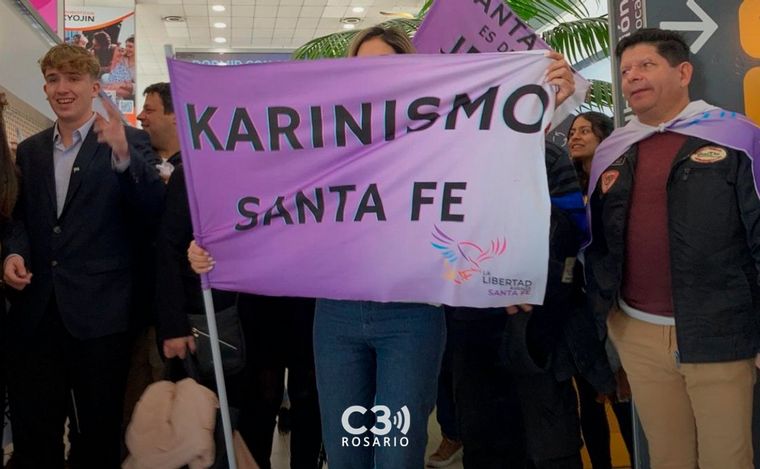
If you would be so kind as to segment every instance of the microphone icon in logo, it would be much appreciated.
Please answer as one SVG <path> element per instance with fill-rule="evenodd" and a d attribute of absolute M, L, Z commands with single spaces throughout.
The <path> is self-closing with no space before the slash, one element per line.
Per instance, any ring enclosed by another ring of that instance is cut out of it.
<path fill-rule="evenodd" d="M 402 434 L 406 434 L 408 432 L 410 425 L 410 414 L 407 406 L 403 406 L 392 418 L 392 423 Z"/>

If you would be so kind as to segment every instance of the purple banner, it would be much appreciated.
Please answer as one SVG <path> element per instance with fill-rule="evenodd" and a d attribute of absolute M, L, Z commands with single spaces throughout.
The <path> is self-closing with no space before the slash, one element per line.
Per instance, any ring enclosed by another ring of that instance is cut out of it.
<path fill-rule="evenodd" d="M 417 51 L 421 53 L 430 53 L 459 54 L 485 52 L 507 52 L 541 50 L 549 50 L 550 46 L 534 31 L 528 26 L 501 0 L 487 1 L 445 0 L 437 0 L 432 5 L 413 40 Z M 584 102 L 590 83 L 576 72 L 575 76 L 576 92 L 556 110 L 552 128 L 556 126 Z"/>
<path fill-rule="evenodd" d="M 420 53 L 457 53 L 522 51 L 538 49 L 549 49 L 548 44 L 514 13 L 506 4 L 499 0 L 485 2 L 458 0 L 439 0 L 434 2 L 414 38 L 415 46 Z"/>
<path fill-rule="evenodd" d="M 549 200 L 544 162 L 544 130 L 555 106 L 546 86 L 538 85 L 549 61 L 541 54 L 413 55 L 216 67 L 170 60 L 169 67 L 196 238 L 218 262 L 206 281 L 211 287 L 266 295 L 440 303 L 481 307 L 543 302 L 548 257 Z"/>

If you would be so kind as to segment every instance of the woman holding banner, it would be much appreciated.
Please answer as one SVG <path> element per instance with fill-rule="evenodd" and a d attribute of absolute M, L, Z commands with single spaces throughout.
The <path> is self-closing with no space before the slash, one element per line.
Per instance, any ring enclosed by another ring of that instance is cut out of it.
<path fill-rule="evenodd" d="M 436 401 L 438 375 L 446 338 L 444 313 L 439 305 L 411 303 L 387 303 L 318 299 L 314 322 L 314 350 L 323 436 L 330 469 L 359 468 L 424 468 L 424 456 L 427 439 L 427 421 Z M 413 53 L 415 48 L 405 34 L 399 30 L 375 27 L 359 32 L 349 47 L 349 56 L 356 57 Z M 213 258 L 192 243 L 188 255 L 194 270 L 199 273 L 208 272 L 213 266 Z"/>
<path fill-rule="evenodd" d="M 437 392 L 437 380 L 445 344 L 445 317 L 441 306 L 415 303 L 383 303 L 364 301 L 344 301 L 319 299 L 316 306 L 314 336 L 314 350 L 324 439 L 330 468 L 402 468 L 423 467 L 427 435 L 427 420 L 435 405 Z M 358 33 L 349 47 L 348 57 L 361 57 L 414 53 L 414 47 L 404 33 L 398 30 L 373 27 Z M 394 426 L 390 419 L 395 415 L 402 415 Z M 373 448 L 375 437 L 380 437 L 381 445 Z M 408 432 L 403 432 L 404 419 L 408 419 Z M 382 441 L 384 437 L 391 437 L 388 442 Z"/>
<path fill-rule="evenodd" d="M 320 299 L 316 305 L 314 328 L 314 350 L 323 434 L 330 469 L 361 468 L 419 468 L 424 466 L 424 456 L 427 439 L 427 421 L 436 401 L 438 375 L 446 338 L 445 317 L 441 306 L 428 304 Z M 358 32 L 349 48 L 349 57 L 359 57 L 414 53 L 414 47 L 405 34 L 399 30 L 377 26 Z M 573 80 L 566 62 L 557 54 L 548 56 L 555 60 L 547 72 L 547 83 L 561 85 L 556 100 L 561 102 L 574 92 Z M 205 250 L 193 243 L 188 250 L 188 257 L 196 273 L 208 273 L 215 263 Z"/>

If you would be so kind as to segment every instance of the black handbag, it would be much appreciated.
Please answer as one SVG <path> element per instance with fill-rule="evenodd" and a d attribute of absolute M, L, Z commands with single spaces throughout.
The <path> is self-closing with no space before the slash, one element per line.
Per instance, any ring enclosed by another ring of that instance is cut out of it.
<path fill-rule="evenodd" d="M 243 332 L 239 317 L 237 304 L 215 313 L 224 375 L 231 375 L 241 372 L 245 366 L 245 344 Z M 192 334 L 195 338 L 196 344 L 196 351 L 195 356 L 197 360 L 198 370 L 203 379 L 214 379 L 214 369 L 208 325 L 206 315 L 188 315 Z"/>

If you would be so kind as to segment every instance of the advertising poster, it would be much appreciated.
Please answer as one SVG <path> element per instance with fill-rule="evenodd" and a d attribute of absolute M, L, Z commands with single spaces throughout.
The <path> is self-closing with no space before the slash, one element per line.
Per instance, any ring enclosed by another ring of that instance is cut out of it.
<path fill-rule="evenodd" d="M 135 97 L 136 85 L 136 56 L 134 8 L 124 8 L 85 6 L 68 9 L 64 12 L 65 31 L 64 38 L 67 43 L 85 48 L 98 59 L 100 66 L 100 78 L 103 90 L 117 105 L 120 111 L 131 125 L 136 125 Z"/>

